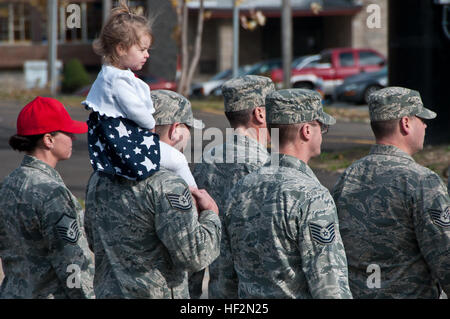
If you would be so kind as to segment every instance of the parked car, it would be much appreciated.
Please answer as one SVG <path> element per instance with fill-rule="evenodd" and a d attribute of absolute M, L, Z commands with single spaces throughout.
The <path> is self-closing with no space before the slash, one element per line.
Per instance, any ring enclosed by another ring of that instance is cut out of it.
<path fill-rule="evenodd" d="M 250 66 L 249 70 L 244 73 L 244 75 L 259 75 L 266 76 L 270 77 L 270 72 L 274 69 L 283 67 L 282 66 L 282 60 L 278 58 L 274 58 L 276 59 L 271 59 L 256 63 Z"/>
<path fill-rule="evenodd" d="M 372 72 L 380 70 L 386 63 L 384 56 L 378 52 L 372 49 L 335 48 L 323 51 L 319 55 L 307 56 L 303 57 L 303 61 L 292 69 L 291 81 L 292 87 L 313 88 L 318 78 L 323 79 L 324 94 L 328 96 L 333 96 L 334 90 L 338 85 L 342 84 L 345 78 L 363 72 Z M 283 69 L 274 69 L 271 74 L 272 80 L 276 83 L 282 83 L 283 79 Z"/>
<path fill-rule="evenodd" d="M 162 78 L 160 78 L 150 75 L 143 75 L 139 76 L 139 78 L 148 84 L 151 90 L 156 90 L 163 89 L 175 91 L 177 90 L 177 86 L 176 82 L 172 81 L 168 81 Z M 90 85 L 86 86 L 75 92 L 75 95 L 87 96 L 89 92 L 92 85 L 91 83 Z"/>
<path fill-rule="evenodd" d="M 195 83 L 191 86 L 190 95 L 196 97 L 203 97 L 211 95 L 216 96 L 221 95 L 221 85 L 227 80 L 231 78 L 233 72 L 231 68 L 226 70 L 222 71 L 213 76 L 210 80 L 203 82 Z M 243 65 L 238 70 L 238 75 L 242 75 L 250 69 L 250 65 Z"/>
<path fill-rule="evenodd" d="M 138 77 L 149 85 L 151 90 L 157 90 L 161 89 L 175 91 L 177 90 L 177 83 L 174 81 L 168 81 L 162 78 L 160 78 L 150 75 L 143 75 Z"/>
<path fill-rule="evenodd" d="M 368 98 L 371 93 L 387 86 L 388 84 L 388 69 L 386 65 L 379 71 L 366 73 L 362 73 L 349 77 L 344 80 L 343 84 L 337 87 L 335 91 L 335 99 L 342 101 L 358 103 L 364 104 L 368 104 Z"/>

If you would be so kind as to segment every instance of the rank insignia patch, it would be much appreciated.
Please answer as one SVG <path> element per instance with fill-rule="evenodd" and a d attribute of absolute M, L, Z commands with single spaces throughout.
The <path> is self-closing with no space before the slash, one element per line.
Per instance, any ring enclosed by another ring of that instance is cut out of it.
<path fill-rule="evenodd" d="M 166 195 L 171 206 L 174 208 L 182 210 L 190 210 L 192 206 L 192 200 L 191 195 L 189 189 L 186 189 L 181 195 L 179 194 L 168 194 Z"/>
<path fill-rule="evenodd" d="M 316 241 L 321 244 L 329 244 L 333 242 L 335 238 L 335 230 L 334 221 L 326 226 L 322 226 L 317 224 L 311 223 L 309 225 L 310 230 L 312 238 Z"/>
<path fill-rule="evenodd" d="M 58 233 L 61 238 L 62 239 L 72 244 L 75 244 L 78 240 L 80 236 L 80 233 L 78 225 L 76 219 L 66 214 L 63 214 L 56 224 L 56 228 Z"/>
<path fill-rule="evenodd" d="M 450 206 L 446 208 L 445 211 L 434 210 L 430 210 L 430 212 L 433 222 L 437 225 L 441 227 L 449 227 L 450 225 Z"/>

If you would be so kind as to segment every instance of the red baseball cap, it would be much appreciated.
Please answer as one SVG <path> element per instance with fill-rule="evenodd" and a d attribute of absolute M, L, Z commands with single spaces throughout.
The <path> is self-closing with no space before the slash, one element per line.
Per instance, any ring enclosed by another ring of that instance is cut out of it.
<path fill-rule="evenodd" d="M 38 96 L 21 110 L 17 119 L 17 135 L 36 135 L 59 131 L 78 134 L 86 133 L 88 129 L 87 124 L 83 122 L 72 120 L 69 114 L 62 103 L 55 99 L 47 97 L 42 97 Z"/>

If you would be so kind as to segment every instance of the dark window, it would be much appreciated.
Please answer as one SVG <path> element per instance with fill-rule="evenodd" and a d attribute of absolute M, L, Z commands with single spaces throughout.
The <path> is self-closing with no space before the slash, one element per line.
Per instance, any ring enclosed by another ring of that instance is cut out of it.
<path fill-rule="evenodd" d="M 359 62 L 361 66 L 370 65 L 378 65 L 385 60 L 373 52 L 365 51 L 361 51 L 363 52 L 359 52 Z"/>
<path fill-rule="evenodd" d="M 339 56 L 340 66 L 345 67 L 350 66 L 354 66 L 355 64 L 354 58 L 352 52 L 349 52 L 345 53 L 340 53 Z"/>

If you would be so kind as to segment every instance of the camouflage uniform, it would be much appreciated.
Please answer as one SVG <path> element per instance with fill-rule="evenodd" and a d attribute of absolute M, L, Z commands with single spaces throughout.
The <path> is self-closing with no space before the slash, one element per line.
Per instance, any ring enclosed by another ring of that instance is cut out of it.
<path fill-rule="evenodd" d="M 412 157 L 395 146 L 377 144 L 371 147 L 370 154 L 354 163 L 342 174 L 332 192 L 338 211 L 341 232 L 346 249 L 348 259 L 350 287 L 355 298 L 435 298 L 439 297 L 438 281 L 447 294 L 450 292 L 450 200 L 442 180 L 432 171 L 416 163 Z M 369 108 L 371 121 L 398 119 L 404 116 L 416 116 L 427 119 L 435 118 L 436 114 L 423 106 L 418 92 L 402 88 L 393 87 L 377 91 L 370 98 Z M 379 285 L 376 284 L 375 275 L 369 265 L 379 267 Z"/>
<path fill-rule="evenodd" d="M 231 188 L 243 177 L 259 168 L 270 159 L 266 148 L 253 138 L 235 132 L 231 135 L 232 139 L 223 144 L 214 147 L 204 155 L 203 162 L 196 165 L 193 173 L 199 188 L 206 189 L 211 196 L 216 202 L 219 208 L 219 215 L 222 219 L 226 199 Z M 250 75 L 236 78 L 225 82 L 221 89 L 224 96 L 224 106 L 226 112 L 234 112 L 251 109 L 258 107 L 264 107 L 266 95 L 274 90 L 274 86 L 271 80 L 265 77 Z M 210 298 L 231 298 L 235 295 L 224 295 L 218 285 L 218 270 L 221 258 L 211 264 L 209 270 L 210 276 L 208 293 Z M 201 281 L 203 273 L 197 274 L 191 282 L 191 290 L 197 298 L 201 295 Z"/>
<path fill-rule="evenodd" d="M 257 171 L 246 176 L 233 188 L 227 200 L 224 223 L 221 254 L 229 252 L 227 258 L 234 267 L 223 271 L 223 289 L 238 289 L 238 298 L 352 298 L 348 283 L 346 256 L 339 232 L 339 226 L 334 202 L 329 192 L 318 180 L 307 164 L 295 157 L 280 153 L 278 166 L 267 163 Z M 293 124 L 317 120 L 326 125 L 332 125 L 336 120 L 322 111 L 320 96 L 311 90 L 278 90 L 267 96 L 266 101 L 267 122 L 271 124 Z"/>
<path fill-rule="evenodd" d="M 31 156 L 25 155 L 20 167 L 10 174 L 4 181 L 0 193 L 0 255 L 2 259 L 5 277 L 0 288 L 0 298 L 90 298 L 94 297 L 92 288 L 94 271 L 92 254 L 89 250 L 82 222 L 82 209 L 76 199 L 67 188 L 56 170 L 45 163 Z"/>
<path fill-rule="evenodd" d="M 132 181 L 95 172 L 91 177 L 88 186 L 86 200 L 86 228 L 89 242 L 95 254 L 96 271 L 94 281 L 94 289 L 98 298 L 189 298 L 187 271 L 197 271 L 206 267 L 218 256 L 221 230 L 220 220 L 216 213 L 208 210 L 198 213 L 186 184 L 180 177 L 163 168 L 144 181 Z"/>

